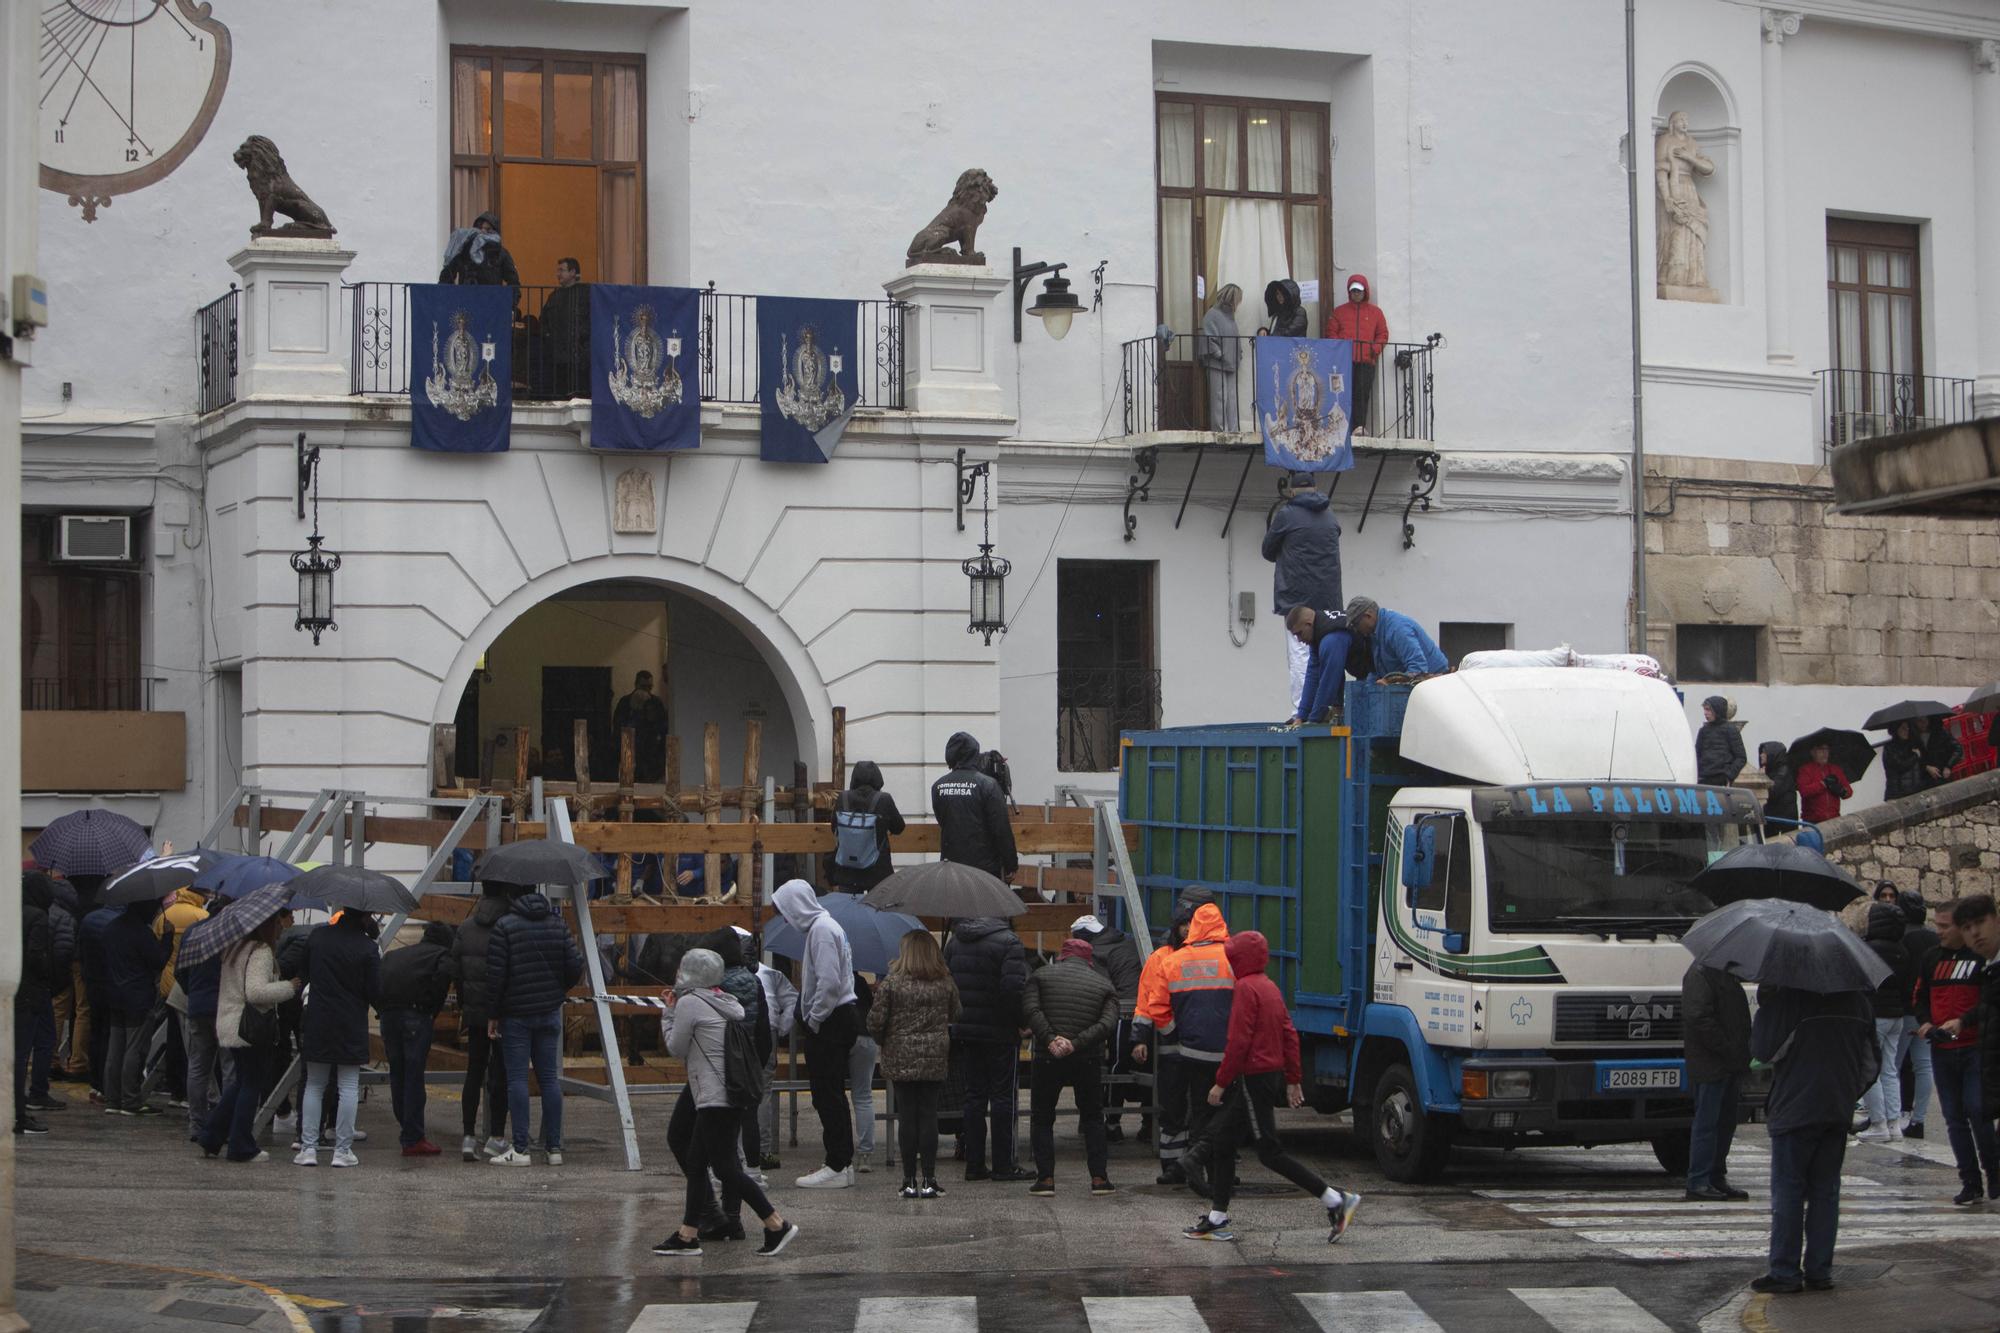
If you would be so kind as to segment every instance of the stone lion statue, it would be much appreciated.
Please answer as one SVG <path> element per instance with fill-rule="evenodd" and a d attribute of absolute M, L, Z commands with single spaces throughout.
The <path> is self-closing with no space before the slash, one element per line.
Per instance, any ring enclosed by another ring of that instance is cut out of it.
<path fill-rule="evenodd" d="M 251 230 L 253 235 L 277 234 L 329 236 L 335 231 L 324 211 L 310 199 L 289 174 L 279 151 L 271 140 L 261 135 L 252 135 L 246 139 L 233 155 L 234 163 L 244 170 L 260 211 L 259 223 Z M 293 223 L 282 228 L 273 225 L 277 213 L 293 219 Z"/>
<path fill-rule="evenodd" d="M 960 174 L 949 202 L 930 223 L 916 234 L 908 247 L 907 266 L 928 263 L 985 264 L 985 256 L 974 248 L 977 230 L 985 218 L 988 205 L 999 192 L 984 169 L 973 168 Z M 943 248 L 954 243 L 959 247 L 955 251 Z"/>

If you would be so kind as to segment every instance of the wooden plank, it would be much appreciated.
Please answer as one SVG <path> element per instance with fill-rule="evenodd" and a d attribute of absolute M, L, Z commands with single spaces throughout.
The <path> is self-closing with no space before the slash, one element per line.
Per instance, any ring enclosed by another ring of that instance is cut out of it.
<path fill-rule="evenodd" d="M 447 787 L 456 785 L 455 762 L 457 731 L 455 724 L 434 724 L 432 735 L 432 782 L 434 787 Z"/>
<path fill-rule="evenodd" d="M 420 898 L 420 908 L 414 915 L 417 919 L 455 926 L 470 918 L 480 901 L 480 894 L 429 893 Z"/>
<path fill-rule="evenodd" d="M 761 824 L 757 811 L 761 800 L 761 768 L 762 722 L 755 717 L 745 721 L 745 743 L 741 810 L 743 823 L 753 826 L 752 842 L 747 856 L 739 861 L 737 878 L 739 897 L 754 909 L 760 900 L 759 895 L 762 844 L 754 829 Z"/>
<path fill-rule="evenodd" d="M 573 720 L 572 748 L 573 752 L 573 769 L 576 776 L 576 792 L 584 810 L 589 810 L 591 796 L 589 725 L 588 719 L 579 717 Z"/>
<path fill-rule="evenodd" d="M 662 797 L 665 804 L 678 808 L 682 802 L 681 783 L 681 741 L 679 735 L 669 735 L 664 743 L 666 751 Z"/>
<path fill-rule="evenodd" d="M 618 820 L 627 825 L 633 822 L 632 789 L 636 771 L 636 752 L 635 729 L 629 726 L 619 729 L 618 777 L 619 789 Z M 615 861 L 614 882 L 616 890 L 620 895 L 629 895 L 632 887 L 632 860 L 629 854 L 620 854 Z"/>
<path fill-rule="evenodd" d="M 636 854 L 648 852 L 746 854 L 760 836 L 766 852 L 804 855 L 831 853 L 835 844 L 833 828 L 825 823 L 783 823 L 754 826 L 742 823 L 690 824 L 624 824 L 612 822 L 581 822 L 572 827 L 577 844 L 598 852 Z M 1023 854 L 1086 855 L 1093 849 L 1090 826 L 1015 823 L 1015 836 Z M 891 839 L 892 851 L 913 855 L 936 854 L 940 847 L 936 824 L 912 824 Z M 507 825 L 520 840 L 547 837 L 546 825 L 526 820 Z M 1128 824 L 1126 831 L 1128 846 L 1136 847 L 1137 828 Z M 376 821 L 369 822 L 372 836 Z"/>
<path fill-rule="evenodd" d="M 831 710 L 832 719 L 831 779 L 833 787 L 844 790 L 848 783 L 846 745 L 846 707 L 836 706 Z"/>
<path fill-rule="evenodd" d="M 718 824 L 720 819 L 721 775 L 719 722 L 710 721 L 704 725 L 703 746 L 703 786 L 701 791 L 703 822 L 709 825 Z M 704 860 L 704 896 L 711 902 L 718 900 L 723 890 L 720 882 L 722 861 L 720 854 L 708 852 Z"/>

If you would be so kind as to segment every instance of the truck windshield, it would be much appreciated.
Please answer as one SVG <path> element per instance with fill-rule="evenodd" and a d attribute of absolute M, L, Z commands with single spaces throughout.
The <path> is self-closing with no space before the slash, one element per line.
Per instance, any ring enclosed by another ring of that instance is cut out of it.
<path fill-rule="evenodd" d="M 1541 819 L 1498 819 L 1483 823 L 1490 925 L 1494 931 L 1559 930 L 1593 933 L 1619 929 L 1677 929 L 1715 906 L 1704 894 L 1688 887 L 1689 881 L 1719 855 L 1749 838 L 1748 829 L 1736 824 L 1648 820 L 1626 821 Z"/>

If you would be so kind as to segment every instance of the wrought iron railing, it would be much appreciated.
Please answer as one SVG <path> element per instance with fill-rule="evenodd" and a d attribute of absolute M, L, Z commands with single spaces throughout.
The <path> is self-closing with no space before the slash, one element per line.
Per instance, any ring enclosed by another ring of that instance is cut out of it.
<path fill-rule="evenodd" d="M 20 707 L 25 711 L 152 711 L 155 677 L 23 677 Z"/>
<path fill-rule="evenodd" d="M 1233 345 L 1235 371 L 1225 372 L 1199 364 L 1200 335 L 1176 335 L 1166 341 L 1156 336 L 1123 343 L 1124 435 L 1140 435 L 1160 431 L 1199 431 L 1220 434 L 1248 434 L 1257 432 L 1253 337 L 1215 340 Z M 1430 441 L 1434 438 L 1433 359 L 1445 340 L 1435 333 L 1423 343 L 1387 343 L 1378 355 L 1367 391 L 1367 411 L 1357 413 L 1357 435 L 1385 439 Z M 1354 385 L 1358 397 L 1363 390 L 1359 374 Z"/>
<path fill-rule="evenodd" d="M 1824 444 L 1835 447 L 1857 440 L 1973 420 L 1973 379 L 1832 368 L 1819 371 Z"/>
<path fill-rule="evenodd" d="M 1104 772 L 1118 767 L 1119 744 L 1122 731 L 1158 728 L 1161 714 L 1160 670 L 1111 666 L 1107 668 L 1059 668 L 1057 672 L 1058 734 L 1058 769 L 1066 772 Z"/>
<path fill-rule="evenodd" d="M 238 351 L 239 290 L 233 285 L 225 295 L 197 310 L 195 317 L 198 369 L 198 412 L 205 414 L 235 401 Z"/>
<path fill-rule="evenodd" d="M 556 401 L 589 396 L 589 319 L 548 304 L 555 287 L 519 287 L 513 327 L 512 360 L 513 395 L 516 401 Z M 345 288 L 350 303 L 352 388 L 354 394 L 404 394 L 409 386 L 409 284 L 364 282 Z M 698 337 L 703 402 L 753 404 L 759 401 L 757 299 L 754 295 L 718 292 L 712 285 L 701 292 Z M 905 354 L 911 305 L 891 300 L 859 301 L 857 326 L 847 354 L 859 356 L 856 367 L 860 406 L 901 410 L 905 405 Z"/>

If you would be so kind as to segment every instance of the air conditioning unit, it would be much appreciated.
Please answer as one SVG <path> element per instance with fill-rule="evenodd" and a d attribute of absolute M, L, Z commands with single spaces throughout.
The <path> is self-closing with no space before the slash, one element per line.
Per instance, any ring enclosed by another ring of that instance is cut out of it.
<path fill-rule="evenodd" d="M 133 559 L 131 517 L 123 515 L 65 515 L 59 516 L 58 559 L 63 562 L 92 563 L 128 562 Z"/>

